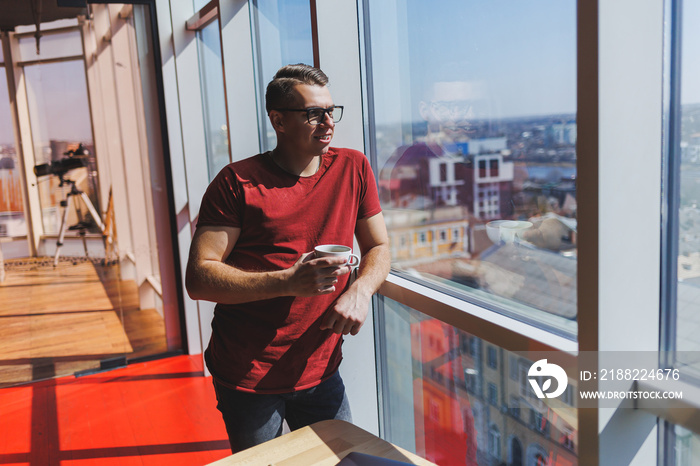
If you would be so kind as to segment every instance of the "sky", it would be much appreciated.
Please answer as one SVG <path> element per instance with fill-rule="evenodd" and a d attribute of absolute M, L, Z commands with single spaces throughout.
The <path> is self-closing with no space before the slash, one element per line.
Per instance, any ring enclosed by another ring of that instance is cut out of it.
<path fill-rule="evenodd" d="M 460 76 L 486 83 L 489 95 L 496 99 L 500 117 L 555 113 L 576 113 L 576 2 L 572 0 L 530 0 L 526 2 L 510 0 L 443 0 L 436 2 L 410 0 L 408 18 L 412 55 L 411 72 L 413 76 L 423 75 L 426 82 Z M 417 83 L 418 88 L 426 83 Z"/>

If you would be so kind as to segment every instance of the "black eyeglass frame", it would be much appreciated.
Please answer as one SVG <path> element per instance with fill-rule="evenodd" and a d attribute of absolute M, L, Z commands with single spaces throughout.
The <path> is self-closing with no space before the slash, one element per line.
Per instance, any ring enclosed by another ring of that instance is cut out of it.
<path fill-rule="evenodd" d="M 306 112 L 307 122 L 311 125 L 315 126 L 321 124 L 325 119 L 325 114 L 329 115 L 334 123 L 338 123 L 342 118 L 344 110 L 344 106 L 340 105 L 335 105 L 327 108 L 317 107 L 311 107 L 304 109 L 278 108 L 272 110 L 281 111 Z M 322 110 L 324 113 L 322 117 L 319 121 L 315 123 L 311 121 L 311 112 Z M 340 115 L 336 121 L 333 117 L 333 113 L 336 109 L 340 109 Z"/>

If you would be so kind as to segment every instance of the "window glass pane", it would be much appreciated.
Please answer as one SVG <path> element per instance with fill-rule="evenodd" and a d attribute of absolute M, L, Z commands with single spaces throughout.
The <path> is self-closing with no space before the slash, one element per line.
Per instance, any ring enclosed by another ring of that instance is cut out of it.
<path fill-rule="evenodd" d="M 384 368 L 382 389 L 383 427 L 389 441 L 415 452 L 436 464 L 467 465 L 485 464 L 536 465 L 538 455 L 550 465 L 577 465 L 577 413 L 572 396 L 538 399 L 528 381 L 528 371 L 534 362 L 514 354 L 387 298 L 383 298 L 385 334 L 379 342 L 380 367 Z M 488 360 L 495 356 L 497 363 L 492 366 Z M 569 388 L 573 389 L 573 380 L 569 379 Z"/>
<path fill-rule="evenodd" d="M 60 175 L 65 174 L 65 178 L 76 182 L 77 187 L 88 195 L 94 207 L 100 205 L 96 198 L 97 188 L 97 177 L 92 134 L 91 118 L 88 101 L 84 64 L 81 59 L 63 62 L 33 65 L 24 67 L 31 127 L 34 145 L 35 165 L 40 165 L 59 162 L 58 170 L 39 170 L 45 175 L 36 177 L 39 192 L 44 234 L 58 234 L 61 222 L 60 202 L 65 198 L 70 189 L 69 185 L 60 186 Z M 67 152 L 75 151 L 81 143 L 87 151 L 87 156 L 79 159 L 80 163 L 60 165 L 71 155 Z M 75 210 L 75 203 L 71 203 L 67 225 L 71 226 L 78 223 L 78 214 Z M 76 167 L 68 171 L 61 170 L 60 167 Z M 100 232 L 95 224 L 89 231 Z"/>
<path fill-rule="evenodd" d="M 576 331 L 576 2 L 555 0 L 467 2 L 462 1 L 430 2 L 411 0 L 405 1 L 365 2 L 370 45 L 373 107 L 369 116 L 374 124 L 370 140 L 378 161 L 380 195 L 391 238 L 393 267 L 421 280 L 458 289 L 505 312 L 540 322 L 572 336 Z M 442 245 L 436 232 L 443 228 L 462 232 Z M 404 247 L 399 238 L 408 235 L 409 241 Z"/>
<path fill-rule="evenodd" d="M 197 11 L 201 9 L 203 7 L 208 4 L 210 0 L 194 0 L 194 10 Z"/>
<path fill-rule="evenodd" d="M 83 51 L 80 32 L 76 30 L 74 31 L 52 34 L 48 34 L 42 35 L 39 43 L 41 52 L 37 54 L 35 37 L 31 36 L 21 37 L 19 41 L 20 58 L 16 61 L 26 61 L 43 60 L 71 56 L 83 56 Z"/>
<path fill-rule="evenodd" d="M 304 63 L 313 66 L 313 49 L 311 27 L 310 5 L 309 0 L 270 0 L 260 1 L 254 0 L 251 4 L 251 14 L 256 42 L 257 78 L 259 84 L 260 122 L 263 150 L 269 150 L 275 147 L 275 133 L 269 122 L 264 106 L 264 99 L 265 87 L 272 79 L 279 68 L 288 64 Z"/>
<path fill-rule="evenodd" d="M 27 234 L 27 228 L 24 211 L 21 183 L 21 169 L 14 139 L 13 126 L 7 84 L 6 69 L 0 66 L 0 237 L 23 236 Z"/>
<path fill-rule="evenodd" d="M 224 98 L 224 87 L 219 23 L 217 19 L 198 32 L 199 46 L 199 60 L 204 111 L 204 117 L 209 175 L 210 180 L 230 161 L 229 152 L 228 132 L 226 114 L 226 102 Z"/>
<path fill-rule="evenodd" d="M 697 59 L 700 52 L 700 32 L 692 20 L 692 15 L 700 15 L 700 0 L 684 0 L 683 7 L 681 73 L 680 106 L 680 147 L 676 157 L 680 157 L 680 195 L 678 215 L 678 263 L 676 345 L 680 365 L 688 365 L 685 371 L 700 379 L 700 362 L 695 358 L 682 356 L 696 354 L 700 349 L 700 340 L 697 333 L 700 328 L 700 64 Z"/>
<path fill-rule="evenodd" d="M 41 23 L 40 30 L 44 32 L 50 30 L 63 28 L 74 27 L 79 25 L 78 18 L 69 18 L 65 19 L 56 20 L 51 22 L 45 22 Z M 32 33 L 36 30 L 36 26 L 32 24 L 26 25 L 18 25 L 15 29 L 15 33 Z"/>
<path fill-rule="evenodd" d="M 674 449 L 675 457 L 675 466 L 691 466 L 700 464 L 700 436 L 680 426 L 673 426 L 676 444 Z"/>

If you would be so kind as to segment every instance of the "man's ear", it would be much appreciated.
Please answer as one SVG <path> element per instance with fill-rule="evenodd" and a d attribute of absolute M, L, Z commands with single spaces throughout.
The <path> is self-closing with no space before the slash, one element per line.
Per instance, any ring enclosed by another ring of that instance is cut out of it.
<path fill-rule="evenodd" d="M 273 129 L 277 132 L 284 132 L 284 121 L 283 114 L 280 112 L 275 110 L 271 110 L 268 115 Z"/>

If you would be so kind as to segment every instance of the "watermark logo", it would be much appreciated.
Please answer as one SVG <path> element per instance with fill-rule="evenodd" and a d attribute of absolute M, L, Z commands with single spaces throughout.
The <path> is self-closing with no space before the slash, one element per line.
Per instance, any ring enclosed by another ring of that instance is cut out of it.
<path fill-rule="evenodd" d="M 530 368 L 528 372 L 528 379 L 537 397 L 541 399 L 546 398 L 554 398 L 563 394 L 568 384 L 568 379 L 565 371 L 560 366 L 547 362 L 547 359 L 542 359 L 535 362 Z M 552 378 L 557 381 L 556 387 L 553 391 L 549 391 L 552 387 Z M 539 382 L 543 377 L 547 377 L 540 386 Z"/>

